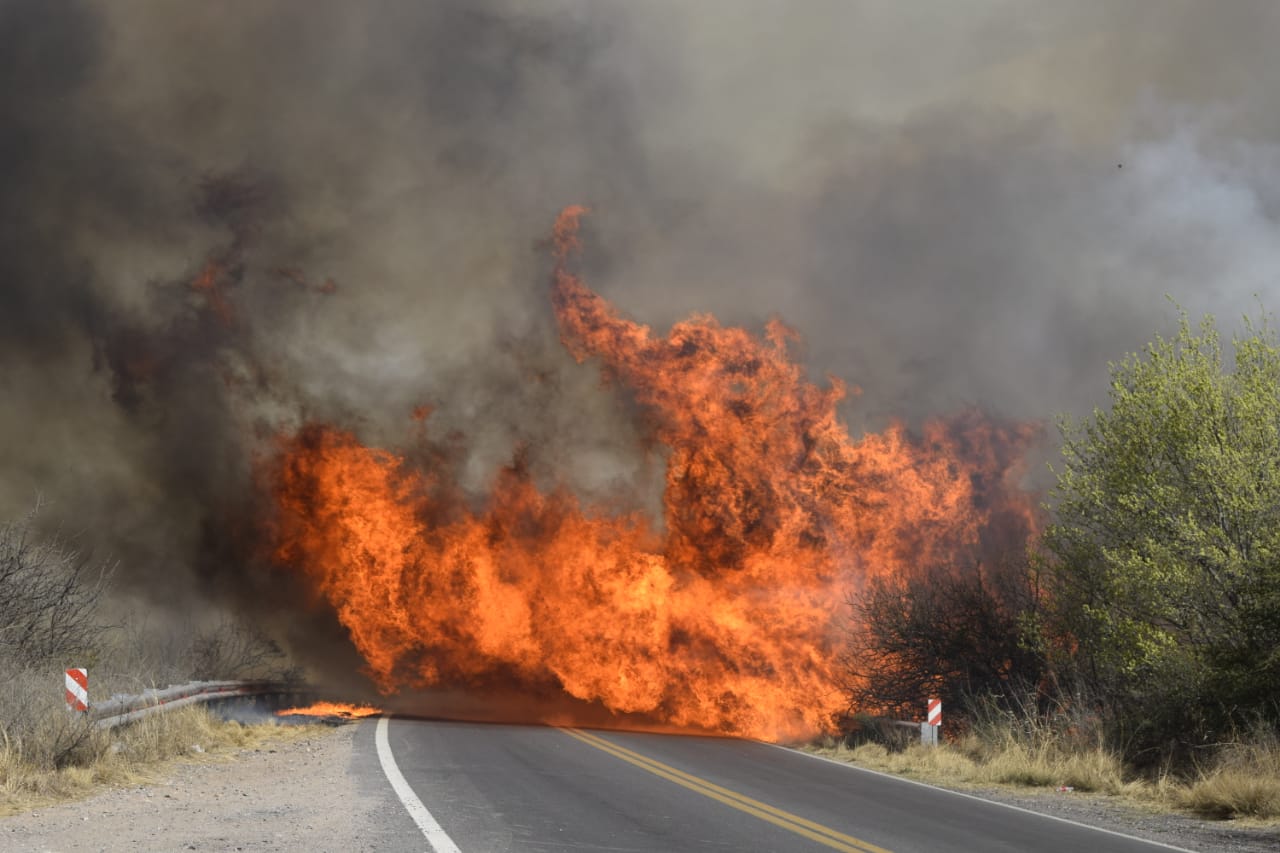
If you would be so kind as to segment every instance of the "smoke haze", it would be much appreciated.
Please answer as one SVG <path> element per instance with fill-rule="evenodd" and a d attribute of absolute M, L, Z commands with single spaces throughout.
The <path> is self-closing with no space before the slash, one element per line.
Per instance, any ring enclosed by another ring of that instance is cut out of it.
<path fill-rule="evenodd" d="M 402 441 L 417 428 L 413 408 L 430 404 L 432 436 L 466 435 L 461 484 L 478 494 L 517 447 L 527 448 L 535 476 L 601 502 L 651 509 L 660 481 L 629 399 L 600 391 L 599 372 L 562 351 L 548 305 L 546 233 L 562 205 L 590 204 L 585 279 L 626 314 L 662 329 L 695 311 L 758 330 L 775 313 L 801 334 L 812 375 L 835 374 L 861 389 L 844 410 L 855 433 L 975 405 L 1002 418 L 1045 419 L 1104 401 L 1107 365 L 1174 323 L 1166 298 L 1231 322 L 1242 312 L 1275 307 L 1280 205 L 1280 10 L 1271 2 L 894 3 L 888 2 L 440 2 L 172 4 L 151 0 L 7 0 L 0 10 L 0 512 L 12 517 L 43 493 L 57 521 L 91 548 L 116 555 L 129 593 L 187 608 L 256 586 L 235 545 L 238 521 L 251 513 L 250 463 L 274 431 L 317 417 L 353 425 L 369 443 Z"/>

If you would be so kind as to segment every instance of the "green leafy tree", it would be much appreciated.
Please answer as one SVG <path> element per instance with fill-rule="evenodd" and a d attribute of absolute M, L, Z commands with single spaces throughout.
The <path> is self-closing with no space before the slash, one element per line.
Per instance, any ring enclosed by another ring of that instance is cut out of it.
<path fill-rule="evenodd" d="M 1079 423 L 1062 421 L 1063 455 L 1053 496 L 1057 518 L 1044 537 L 1054 579 L 1053 604 L 1059 629 L 1069 640 L 1059 661 L 1107 701 L 1138 747 L 1216 738 L 1224 728 L 1263 714 L 1275 717 L 1280 689 L 1280 346 L 1268 321 L 1245 321 L 1244 333 L 1233 339 L 1234 369 L 1229 369 L 1212 316 L 1194 327 L 1183 314 L 1176 337 L 1157 338 L 1141 352 L 1111 366 L 1110 407 Z"/>

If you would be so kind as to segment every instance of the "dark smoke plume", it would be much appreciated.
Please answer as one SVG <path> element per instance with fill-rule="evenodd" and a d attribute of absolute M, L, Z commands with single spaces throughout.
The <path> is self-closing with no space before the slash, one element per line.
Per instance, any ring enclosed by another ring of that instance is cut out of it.
<path fill-rule="evenodd" d="M 433 438 L 466 435 L 456 462 L 463 486 L 478 493 L 519 447 L 538 478 L 565 483 L 594 500 L 649 508 L 659 478 L 629 404 L 561 350 L 546 301 L 547 253 L 538 246 L 562 204 L 593 205 L 586 278 L 625 312 L 660 327 L 697 310 L 756 328 L 775 313 L 803 333 L 812 370 L 837 374 L 862 390 L 846 407 L 854 431 L 977 405 L 999 416 L 1041 420 L 1103 399 L 1106 364 L 1172 323 L 1166 293 L 1193 312 L 1212 311 L 1229 320 L 1257 303 L 1274 308 L 1280 202 L 1279 13 L 1273 3 L 937 3 L 930 9 L 877 2 L 744 3 L 286 2 L 181 5 L 150 0 L 10 0 L 0 10 L 0 508 L 11 517 L 43 493 L 61 523 L 120 560 L 128 593 L 182 608 L 276 600 L 289 592 L 255 568 L 243 546 L 253 519 L 251 464 L 275 431 L 318 417 L 357 427 L 368 442 L 401 442 L 418 427 L 410 413 L 429 404 Z"/>

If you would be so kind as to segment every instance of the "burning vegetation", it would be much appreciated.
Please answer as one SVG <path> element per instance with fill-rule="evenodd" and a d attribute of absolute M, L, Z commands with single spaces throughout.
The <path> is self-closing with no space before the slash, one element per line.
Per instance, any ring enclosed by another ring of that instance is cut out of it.
<path fill-rule="evenodd" d="M 530 691 L 555 692 L 670 725 L 766 739 L 798 737 L 824 730 L 844 703 L 836 659 L 848 627 L 846 597 L 870 577 L 917 577 L 938 567 L 972 565 L 1024 546 L 1033 524 L 1033 501 L 1017 485 L 1021 455 L 1037 431 L 1032 426 L 993 424 L 974 414 L 926 423 L 918 437 L 902 425 L 854 439 L 836 412 L 847 386 L 835 378 L 816 386 L 788 350 L 795 333 L 775 319 L 761 336 L 698 315 L 675 325 L 665 338 L 624 317 L 573 273 L 582 208 L 570 207 L 557 220 L 551 298 L 562 342 L 577 362 L 597 361 L 607 382 L 633 398 L 646 438 L 662 450 L 665 467 L 661 520 L 584 503 L 565 486 L 536 484 L 523 454 L 494 474 L 487 497 L 477 505 L 460 488 L 454 453 L 419 430 L 413 447 L 368 447 L 341 425 L 316 422 L 281 436 L 258 477 L 276 507 L 269 531 L 271 557 L 280 567 L 303 577 L 336 613 L 380 689 L 517 685 Z"/>
<path fill-rule="evenodd" d="M 381 709 L 372 706 L 338 702 L 324 701 L 320 701 L 304 706 L 290 707 L 276 711 L 276 717 L 302 716 L 307 717 L 333 717 L 345 719 L 359 719 L 372 716 L 377 716 L 382 713 Z"/>

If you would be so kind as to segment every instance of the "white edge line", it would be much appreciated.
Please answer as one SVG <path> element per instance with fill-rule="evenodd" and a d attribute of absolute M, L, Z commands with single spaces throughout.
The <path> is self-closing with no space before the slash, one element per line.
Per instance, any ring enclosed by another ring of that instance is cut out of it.
<path fill-rule="evenodd" d="M 780 749 L 793 754 L 830 763 L 845 768 L 894 780 L 940 792 L 1032 815 L 1059 822 L 1182 853 L 1197 853 L 1195 851 L 1101 827 L 966 793 L 936 786 L 931 784 L 871 769 L 850 763 L 772 743 L 764 743 L 764 745 Z"/>
<path fill-rule="evenodd" d="M 387 733 L 389 716 L 383 715 L 378 720 L 375 736 L 376 749 L 383 772 L 400 800 L 425 837 L 431 849 L 437 853 L 460 853 L 459 848 L 442 828 L 408 784 L 398 767 L 390 747 Z"/>

